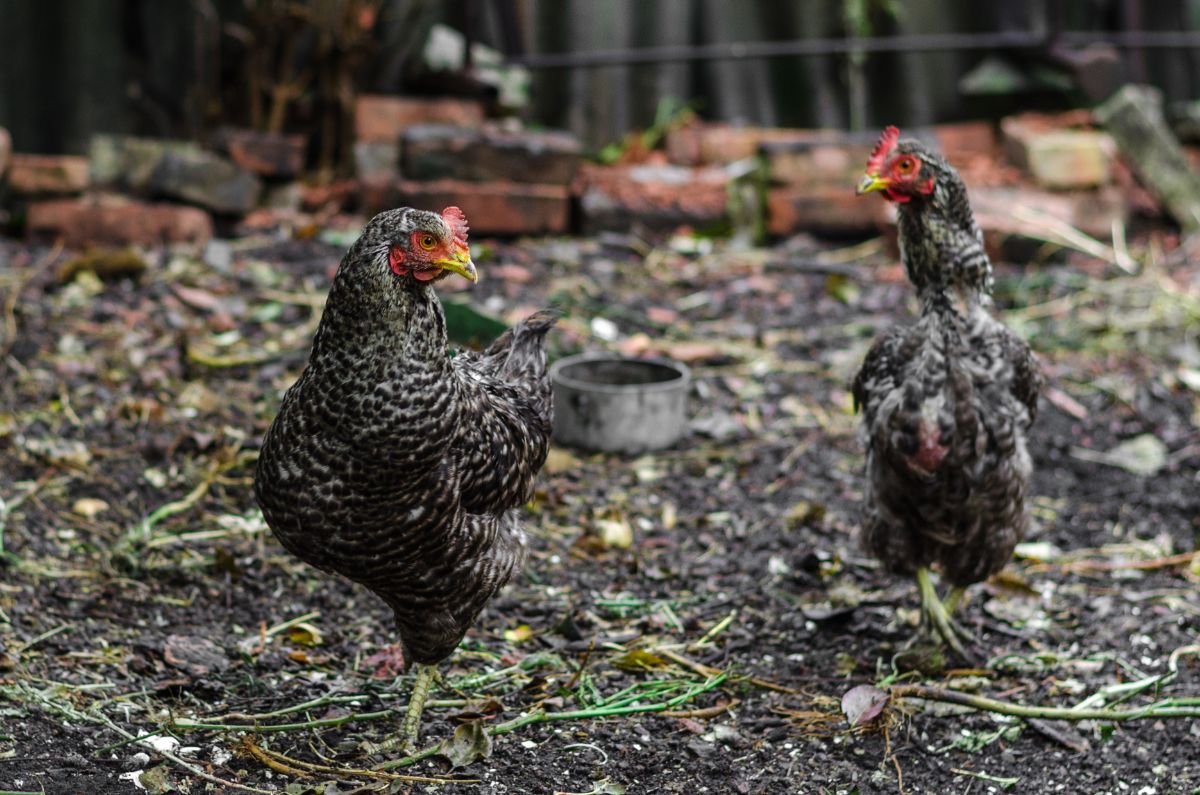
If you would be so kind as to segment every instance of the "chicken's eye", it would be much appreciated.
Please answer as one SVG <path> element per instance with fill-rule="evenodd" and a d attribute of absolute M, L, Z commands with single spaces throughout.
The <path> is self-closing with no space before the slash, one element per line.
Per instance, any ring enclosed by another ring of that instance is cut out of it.
<path fill-rule="evenodd" d="M 436 243 L 434 236 L 429 234 L 425 234 L 419 237 L 419 245 L 426 250 L 432 250 Z"/>
<path fill-rule="evenodd" d="M 913 172 L 917 165 L 916 159 L 912 157 L 904 157 L 898 161 L 895 168 L 901 174 L 909 174 Z"/>

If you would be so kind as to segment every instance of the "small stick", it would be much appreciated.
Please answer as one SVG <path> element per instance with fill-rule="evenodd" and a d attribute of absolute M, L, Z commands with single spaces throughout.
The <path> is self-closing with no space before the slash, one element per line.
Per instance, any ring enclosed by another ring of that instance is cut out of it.
<path fill-rule="evenodd" d="M 1195 551 L 1150 560 L 1136 561 L 1077 561 L 1064 564 L 1059 569 L 1063 573 L 1107 572 L 1125 570 L 1140 570 L 1144 571 L 1190 565 L 1195 558 L 1200 557 L 1200 552 Z"/>
<path fill-rule="evenodd" d="M 277 772 L 302 778 L 309 778 L 310 774 L 308 772 L 276 760 L 253 743 L 249 736 L 242 738 L 242 746 L 253 756 L 268 767 Z"/>
<path fill-rule="evenodd" d="M 730 626 L 737 616 L 738 610 L 734 609 L 716 624 L 699 640 L 693 644 L 689 644 L 689 649 L 699 647 L 704 645 L 710 641 Z"/>
<path fill-rule="evenodd" d="M 278 771 L 308 778 L 312 772 L 327 773 L 343 776 L 359 776 L 381 780 L 439 784 L 464 783 L 480 783 L 479 779 L 462 779 L 431 777 L 389 773 L 379 770 L 356 768 L 345 768 L 314 763 L 289 757 L 281 753 L 257 746 L 248 736 L 243 739 L 243 744 L 249 752 L 265 764 Z"/>
<path fill-rule="evenodd" d="M 273 626 L 265 630 L 264 638 L 269 638 L 295 626 L 312 620 L 317 618 L 321 615 L 320 611 L 313 611 Z"/>
<path fill-rule="evenodd" d="M 1149 718 L 1200 718 L 1200 704 L 1190 705 L 1195 699 L 1169 699 L 1140 708 L 1119 710 L 1102 708 L 1044 707 L 1021 705 L 945 689 L 919 685 L 901 685 L 890 688 L 893 697 L 910 698 L 956 704 L 978 710 L 1024 718 L 1056 719 L 1070 721 L 1097 720 L 1118 722 Z"/>
<path fill-rule="evenodd" d="M 70 629 L 71 625 L 65 623 L 55 628 L 42 633 L 24 644 L 15 647 L 13 651 L 15 655 L 21 654 L 39 643 L 65 631 Z"/>
<path fill-rule="evenodd" d="M 665 711 L 661 713 L 664 717 L 677 718 L 682 718 L 709 719 L 714 718 L 728 711 L 740 703 L 737 699 L 730 702 L 716 705 L 712 707 L 678 711 L 675 710 Z"/>

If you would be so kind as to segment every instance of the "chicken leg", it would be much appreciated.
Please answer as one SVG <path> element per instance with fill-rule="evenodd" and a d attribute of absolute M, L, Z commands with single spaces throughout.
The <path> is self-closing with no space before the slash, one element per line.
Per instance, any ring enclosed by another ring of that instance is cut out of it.
<path fill-rule="evenodd" d="M 962 642 L 972 642 L 972 636 L 954 621 L 951 615 L 962 595 L 962 588 L 952 589 L 945 604 L 939 597 L 932 582 L 928 568 L 921 567 L 916 570 L 916 578 L 921 598 L 922 630 L 930 633 L 933 637 L 949 646 L 962 660 L 973 663 L 975 657 L 968 653 Z"/>
<path fill-rule="evenodd" d="M 433 682 L 437 676 L 436 665 L 414 663 L 415 677 L 411 690 L 409 702 L 398 735 L 387 739 L 374 748 L 378 752 L 406 752 L 416 747 L 419 737 L 422 713 Z"/>

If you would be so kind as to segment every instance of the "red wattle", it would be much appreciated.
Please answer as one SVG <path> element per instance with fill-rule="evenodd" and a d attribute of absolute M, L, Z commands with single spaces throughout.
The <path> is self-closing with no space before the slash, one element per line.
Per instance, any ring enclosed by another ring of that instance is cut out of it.
<path fill-rule="evenodd" d="M 389 265 L 392 271 L 401 277 L 406 274 L 409 269 L 403 265 L 406 259 L 406 254 L 403 249 L 398 246 L 393 246 L 389 252 Z"/>

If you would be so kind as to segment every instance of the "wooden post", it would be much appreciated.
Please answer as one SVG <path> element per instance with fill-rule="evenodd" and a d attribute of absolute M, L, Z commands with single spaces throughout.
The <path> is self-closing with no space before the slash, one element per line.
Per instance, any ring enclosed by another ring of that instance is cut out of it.
<path fill-rule="evenodd" d="M 1192 170 L 1179 142 L 1167 127 L 1163 117 L 1160 94 L 1153 87 L 1127 85 L 1094 111 L 1096 119 L 1108 130 L 1140 179 L 1163 203 L 1187 234 L 1200 233 L 1200 177 Z"/>

